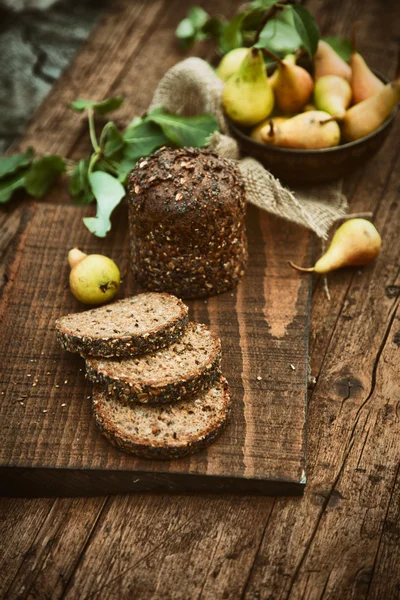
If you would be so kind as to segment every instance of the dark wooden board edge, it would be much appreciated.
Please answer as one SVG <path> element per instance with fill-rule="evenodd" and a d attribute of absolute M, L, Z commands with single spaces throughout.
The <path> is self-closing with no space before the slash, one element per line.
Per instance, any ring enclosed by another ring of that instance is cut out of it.
<path fill-rule="evenodd" d="M 163 474 L 138 471 L 104 470 L 0 467 L 0 478 L 2 482 L 2 495 L 6 497 L 60 497 L 95 496 L 133 492 L 170 493 L 224 493 L 245 495 L 302 496 L 304 491 L 305 479 L 300 481 L 270 480 L 265 480 L 253 478 L 248 479 L 208 475 L 173 473 Z"/>

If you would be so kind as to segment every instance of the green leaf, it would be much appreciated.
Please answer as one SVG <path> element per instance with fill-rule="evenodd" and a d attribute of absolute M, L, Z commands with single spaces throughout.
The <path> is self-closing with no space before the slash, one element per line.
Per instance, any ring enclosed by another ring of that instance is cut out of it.
<path fill-rule="evenodd" d="M 178 25 L 176 29 L 176 36 L 181 40 L 187 40 L 193 38 L 194 38 L 196 32 L 194 27 L 192 23 L 188 18 L 184 18 Z"/>
<path fill-rule="evenodd" d="M 199 6 L 191 6 L 188 11 L 187 16 L 192 25 L 195 30 L 198 30 L 202 28 L 208 20 L 209 16 L 205 10 Z"/>
<path fill-rule="evenodd" d="M 123 148 L 124 144 L 124 138 L 121 132 L 117 128 L 113 122 L 108 122 L 103 129 L 100 139 L 100 147 L 103 148 L 104 154 L 107 158 L 111 157 L 117 153 Z"/>
<path fill-rule="evenodd" d="M 110 217 L 113 210 L 120 202 L 125 195 L 125 190 L 121 183 L 114 177 L 107 173 L 97 171 L 89 175 L 89 179 L 92 190 L 97 202 L 97 208 L 96 217 L 89 217 L 82 219 L 87 228 L 98 237 L 105 237 L 107 233 L 111 228 L 111 224 Z"/>
<path fill-rule="evenodd" d="M 49 155 L 34 160 L 27 172 L 25 178 L 25 190 L 31 195 L 35 197 L 40 197 L 45 195 L 59 175 L 65 172 L 65 163 L 63 158 L 55 155 Z"/>
<path fill-rule="evenodd" d="M 349 40 L 334 36 L 327 37 L 323 37 L 323 41 L 327 42 L 333 49 L 344 61 L 348 62 L 350 58 L 352 51 L 351 42 Z"/>
<path fill-rule="evenodd" d="M 243 46 L 243 36 L 241 31 L 242 23 L 247 15 L 246 11 L 245 13 L 239 13 L 225 26 L 221 35 L 219 44 L 222 52 L 226 53 L 235 48 Z"/>
<path fill-rule="evenodd" d="M 90 161 L 89 157 L 85 157 L 78 162 L 70 177 L 69 184 L 69 189 L 71 194 L 74 198 L 76 203 L 81 204 L 89 204 L 95 199 L 90 186 L 88 174 L 89 163 Z"/>
<path fill-rule="evenodd" d="M 272 6 L 274 3 L 275 5 L 276 0 L 253 0 L 250 4 L 251 8 L 254 10 L 266 10 Z"/>
<path fill-rule="evenodd" d="M 202 30 L 207 36 L 212 36 L 210 37 L 218 38 L 222 32 L 223 28 L 223 24 L 219 18 L 215 17 L 210 17 L 203 27 Z"/>
<path fill-rule="evenodd" d="M 112 98 L 109 98 L 99 102 L 88 100 L 82 99 L 78 99 L 75 101 L 68 104 L 68 107 L 78 112 L 82 112 L 88 108 L 92 108 L 96 113 L 100 115 L 104 115 L 117 109 L 122 105 L 124 99 L 120 97 L 116 97 Z"/>
<path fill-rule="evenodd" d="M 148 115 L 145 121 L 143 121 L 137 125 L 129 127 L 125 132 L 123 136 L 126 143 L 126 147 L 124 151 L 124 157 L 129 157 L 129 159 L 138 159 L 150 154 L 162 146 L 168 144 L 169 140 L 161 128 L 157 125 L 149 120 L 152 115 L 163 114 L 165 113 L 162 109 L 161 112 L 157 109 Z"/>
<path fill-rule="evenodd" d="M 258 48 L 266 48 L 277 54 L 283 54 L 292 53 L 300 47 L 302 42 L 294 26 L 280 19 L 275 18 L 268 21 L 261 32 L 259 40 L 254 46 Z"/>
<path fill-rule="evenodd" d="M 10 175 L 21 168 L 26 166 L 30 164 L 32 160 L 34 153 L 33 148 L 29 148 L 25 153 L 2 157 L 0 159 L 0 178 Z"/>
<path fill-rule="evenodd" d="M 125 131 L 125 132 L 131 128 L 133 128 L 140 124 L 144 120 L 143 117 L 137 116 L 135 116 L 127 127 Z"/>
<path fill-rule="evenodd" d="M 181 147 L 187 146 L 192 147 L 200 147 L 204 145 L 211 134 L 218 129 L 217 121 L 213 115 L 203 115 L 188 117 L 170 114 L 152 114 L 147 118 L 161 126 L 164 133 L 169 139 L 173 143 Z"/>
<path fill-rule="evenodd" d="M 302 6 L 293 6 L 292 8 L 295 27 L 301 39 L 303 45 L 311 57 L 315 54 L 320 36 L 318 27 L 314 19 L 308 10 Z"/>
<path fill-rule="evenodd" d="M 14 191 L 18 189 L 23 188 L 25 184 L 25 175 L 28 169 L 23 170 L 18 172 L 12 176 L 4 179 L 0 183 L 0 204 L 4 203 L 11 199 Z"/>

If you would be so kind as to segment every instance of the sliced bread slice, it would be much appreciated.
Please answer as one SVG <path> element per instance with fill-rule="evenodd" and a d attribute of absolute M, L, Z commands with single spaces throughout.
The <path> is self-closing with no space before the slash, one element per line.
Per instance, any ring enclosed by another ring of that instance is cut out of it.
<path fill-rule="evenodd" d="M 138 402 L 143 403 L 162 403 L 179 400 L 186 395 L 199 393 L 208 389 L 221 374 L 221 344 L 219 338 L 210 331 L 207 326 L 192 322 L 188 325 L 180 339 L 169 346 L 156 352 L 126 359 L 100 358 L 87 357 L 86 362 L 87 376 L 95 383 L 104 384 L 109 393 L 116 392 L 122 403 Z"/>
<path fill-rule="evenodd" d="M 196 397 L 191 397 L 176 403 L 159 406 L 134 405 L 126 406 L 122 405 L 116 396 L 108 395 L 100 385 L 94 385 L 92 409 L 97 426 L 105 437 L 114 445 L 125 452 L 149 459 L 173 459 L 197 452 L 212 442 L 222 430 L 228 418 L 230 409 L 230 396 L 227 381 L 222 377 L 212 388 Z"/>
<path fill-rule="evenodd" d="M 58 341 L 65 350 L 98 357 L 105 357 L 114 356 L 123 357 L 132 356 L 154 351 L 170 344 L 180 338 L 188 322 L 188 308 L 181 300 L 174 296 L 164 293 L 143 293 L 111 304 L 79 313 L 68 315 L 56 320 L 56 330 Z"/>

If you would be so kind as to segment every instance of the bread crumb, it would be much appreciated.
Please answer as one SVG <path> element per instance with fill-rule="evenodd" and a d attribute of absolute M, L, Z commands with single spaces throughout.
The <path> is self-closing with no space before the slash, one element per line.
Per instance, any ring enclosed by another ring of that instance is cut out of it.
<path fill-rule="evenodd" d="M 262 377 L 261 376 L 257 376 L 256 380 L 257 378 L 257 381 L 261 381 L 262 379 Z"/>

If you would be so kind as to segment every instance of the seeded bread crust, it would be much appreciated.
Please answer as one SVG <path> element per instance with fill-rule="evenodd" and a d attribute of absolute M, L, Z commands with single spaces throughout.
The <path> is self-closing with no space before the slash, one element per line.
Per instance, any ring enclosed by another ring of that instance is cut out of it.
<path fill-rule="evenodd" d="M 163 148 L 146 158 L 140 160 L 129 176 L 129 212 L 131 255 L 131 265 L 136 280 L 147 289 L 170 292 L 184 298 L 203 297 L 218 294 L 233 288 L 245 272 L 248 257 L 245 227 L 245 213 L 246 209 L 244 183 L 239 170 L 234 163 L 211 152 L 191 148 L 177 149 Z"/>
<path fill-rule="evenodd" d="M 230 396 L 229 389 L 226 379 L 221 378 L 219 382 L 211 389 L 197 397 L 193 397 L 180 402 L 160 407 L 139 405 L 126 407 L 120 404 L 117 398 L 110 396 L 99 386 L 94 385 L 92 409 L 96 424 L 100 431 L 114 446 L 123 451 L 143 458 L 163 460 L 176 459 L 199 451 L 213 442 L 226 425 L 230 412 Z M 191 423 L 187 428 L 186 435 L 179 434 L 179 438 L 174 436 L 174 420 L 187 417 L 189 414 Z M 139 421 L 149 423 L 150 433 L 146 436 L 135 432 L 135 424 Z M 166 423 L 161 440 L 156 426 L 152 427 L 153 423 L 159 423 L 161 417 Z M 118 422 L 118 417 L 125 420 L 124 427 Z M 201 425 L 196 429 L 195 424 L 198 420 Z"/>
<path fill-rule="evenodd" d="M 80 335 L 76 330 L 81 319 L 89 319 L 95 317 L 107 323 L 107 318 L 113 311 L 117 311 L 122 307 L 128 305 L 137 296 L 118 301 L 112 304 L 80 313 L 66 315 L 56 321 L 56 333 L 58 342 L 65 351 L 79 353 L 84 356 L 105 357 L 129 357 L 155 351 L 165 347 L 179 339 L 182 335 L 188 323 L 188 308 L 181 300 L 167 294 L 146 293 L 138 296 L 161 297 L 172 300 L 178 309 L 177 314 L 168 321 L 148 331 L 138 334 L 134 332 L 133 322 L 125 331 L 103 337 L 96 335 Z"/>
<path fill-rule="evenodd" d="M 147 404 L 159 404 L 178 401 L 186 396 L 200 393 L 209 389 L 221 375 L 221 343 L 218 337 L 210 332 L 207 326 L 190 322 L 183 335 L 177 343 L 178 347 L 176 352 L 173 344 L 165 350 L 140 357 L 136 361 L 146 366 L 146 362 L 151 363 L 153 356 L 167 366 L 169 361 L 177 363 L 182 360 L 182 350 L 188 362 L 200 363 L 194 368 L 185 372 L 178 378 L 171 377 L 167 372 L 147 379 L 139 376 L 134 372 L 136 365 L 129 366 L 129 361 L 122 361 L 123 367 L 122 371 L 118 368 L 122 363 L 116 359 L 99 360 L 91 357 L 86 358 L 86 372 L 88 377 L 93 383 L 100 384 L 104 387 L 108 394 L 116 394 L 122 404 L 138 403 Z M 191 340 L 195 341 L 197 337 L 200 346 L 207 345 L 207 354 L 206 359 L 198 346 L 192 346 Z"/>

